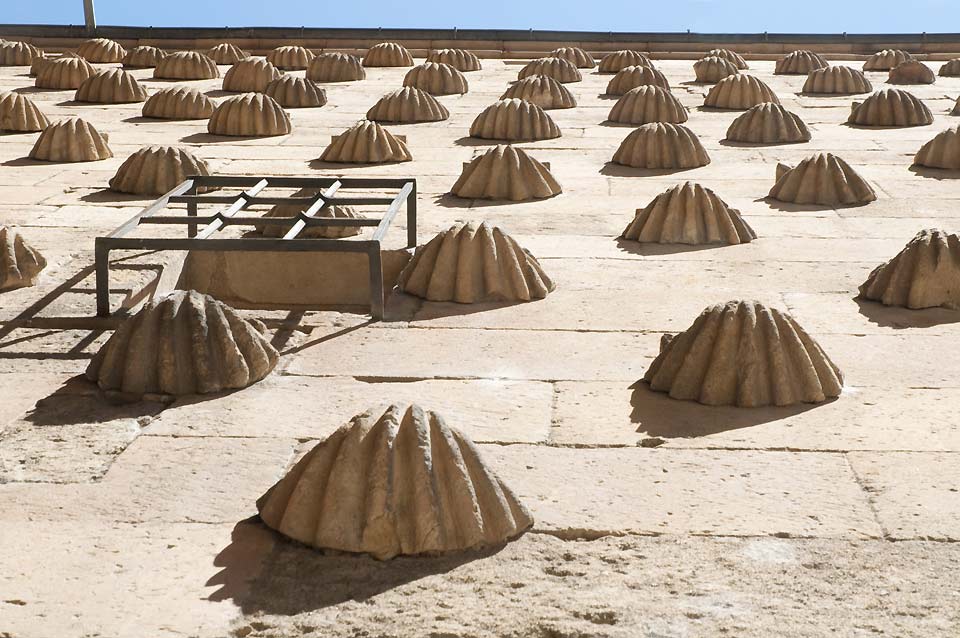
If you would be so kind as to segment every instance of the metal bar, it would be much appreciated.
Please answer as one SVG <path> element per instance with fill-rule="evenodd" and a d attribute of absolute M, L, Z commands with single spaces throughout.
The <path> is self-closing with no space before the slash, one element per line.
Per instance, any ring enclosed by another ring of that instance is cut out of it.
<path fill-rule="evenodd" d="M 408 181 L 401 189 L 382 218 L 379 225 L 373 236 L 373 240 L 377 241 L 381 241 L 384 237 L 400 207 L 406 200 L 413 188 L 413 183 Z"/>
<path fill-rule="evenodd" d="M 181 216 L 154 216 L 141 220 L 142 225 L 178 225 L 189 224 L 193 221 L 199 224 L 207 224 L 220 218 L 224 226 L 261 225 L 282 225 L 291 224 L 299 220 L 304 220 L 307 226 L 367 226 L 374 227 L 379 225 L 380 220 L 375 218 L 340 218 L 318 217 L 303 218 L 301 213 L 296 216 L 280 217 L 258 217 L 238 216 L 222 219 L 216 215 L 200 216 L 191 219 Z"/>
<path fill-rule="evenodd" d="M 277 238 L 237 238 L 215 239 L 179 238 L 118 238 L 114 239 L 96 238 L 104 241 L 109 250 L 174 250 L 179 251 L 192 250 L 265 252 L 281 252 L 285 251 L 304 252 L 316 251 L 321 252 L 367 252 L 372 244 L 379 244 L 371 241 L 345 241 L 341 239 L 331 239 L 317 238 L 284 240 Z"/>
<path fill-rule="evenodd" d="M 368 252 L 369 276 L 370 298 L 370 307 L 371 317 L 375 320 L 382 320 L 384 316 L 385 300 L 385 295 L 382 266 L 382 261 L 379 242 L 370 242 L 376 246 L 370 248 Z"/>
<path fill-rule="evenodd" d="M 229 204 L 236 201 L 236 196 L 232 195 L 181 195 L 170 198 L 169 203 L 204 204 Z M 301 204 L 308 205 L 315 201 L 315 197 L 254 197 L 249 199 L 249 205 L 290 205 Z M 394 199 L 390 197 L 350 197 L 348 198 L 334 198 L 328 202 L 332 205 L 389 205 Z"/>
<path fill-rule="evenodd" d="M 106 237 L 112 238 L 125 236 L 131 230 L 139 225 L 143 219 L 151 216 L 155 214 L 165 207 L 170 199 L 185 192 L 194 186 L 193 180 L 187 179 L 166 194 L 132 217 Z"/>
<path fill-rule="evenodd" d="M 198 205 L 195 203 L 189 203 L 187 206 L 188 224 L 187 231 L 188 237 L 196 237 L 197 233 L 197 225 Z"/>
<path fill-rule="evenodd" d="M 250 197 L 254 196 L 268 185 L 268 180 L 262 179 L 254 186 L 240 194 L 235 202 L 226 210 L 219 214 L 219 218 L 211 222 L 201 231 L 196 235 L 196 239 L 201 240 L 209 237 L 223 227 L 223 218 L 231 217 L 247 206 Z"/>
<path fill-rule="evenodd" d="M 317 201 L 312 204 L 307 210 L 301 213 L 301 219 L 294 223 L 288 231 L 282 238 L 284 240 L 290 240 L 296 238 L 299 233 L 306 227 L 306 220 L 302 218 L 312 218 L 320 210 L 328 206 L 328 198 L 333 196 L 341 186 L 339 181 L 331 185 L 325 192 L 318 195 Z"/>
<path fill-rule="evenodd" d="M 418 239 L 417 217 L 418 213 L 417 204 L 417 183 L 415 179 L 412 182 L 412 188 L 407 198 L 406 216 L 407 224 L 407 248 L 416 248 Z"/>
<path fill-rule="evenodd" d="M 94 0 L 83 0 L 85 24 L 87 34 L 91 35 L 95 33 L 96 29 L 96 22 L 94 4 Z"/>
<path fill-rule="evenodd" d="M 99 237 L 95 239 L 95 271 L 96 293 L 96 314 L 100 317 L 108 317 L 110 313 L 109 286 L 109 239 Z"/>
<path fill-rule="evenodd" d="M 256 185 L 261 179 L 267 179 L 271 187 L 287 187 L 291 188 L 320 187 L 330 186 L 337 181 L 341 182 L 341 188 L 400 188 L 413 179 L 411 178 L 313 177 L 271 177 L 231 175 L 198 175 L 187 177 L 201 186 L 239 187 Z"/>

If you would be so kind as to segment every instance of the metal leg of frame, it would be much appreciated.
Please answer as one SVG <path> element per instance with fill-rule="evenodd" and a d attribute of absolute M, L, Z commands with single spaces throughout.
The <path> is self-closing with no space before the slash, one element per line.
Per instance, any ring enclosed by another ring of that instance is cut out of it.
<path fill-rule="evenodd" d="M 408 248 L 416 248 L 418 239 L 417 234 L 417 185 L 414 179 L 411 191 L 407 199 L 407 234 Z"/>
<path fill-rule="evenodd" d="M 187 213 L 189 217 L 193 218 L 197 216 L 198 212 L 198 205 L 193 202 L 187 204 Z M 197 223 L 189 223 L 187 226 L 187 231 L 188 237 L 192 238 L 196 237 L 197 233 Z"/>
<path fill-rule="evenodd" d="M 95 238 L 95 267 L 96 289 L 96 314 L 100 317 L 108 317 L 110 313 L 109 266 L 109 249 L 99 238 Z"/>
<path fill-rule="evenodd" d="M 385 300 L 385 295 L 382 262 L 379 243 L 368 250 L 369 272 L 370 300 L 370 307 L 371 317 L 376 321 L 382 320 L 384 316 Z"/>

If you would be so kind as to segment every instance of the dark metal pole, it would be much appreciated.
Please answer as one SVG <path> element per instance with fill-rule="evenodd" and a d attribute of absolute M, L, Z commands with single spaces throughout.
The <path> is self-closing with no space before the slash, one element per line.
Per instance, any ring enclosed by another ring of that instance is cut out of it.
<path fill-rule="evenodd" d="M 94 7 L 94 0 L 83 0 L 86 30 L 89 35 L 94 35 L 96 28 L 96 21 Z"/>

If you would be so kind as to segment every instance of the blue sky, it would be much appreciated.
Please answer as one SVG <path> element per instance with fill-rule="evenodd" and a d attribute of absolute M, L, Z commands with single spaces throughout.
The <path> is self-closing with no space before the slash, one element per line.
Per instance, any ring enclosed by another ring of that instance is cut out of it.
<path fill-rule="evenodd" d="M 589 0 L 483 0 L 479 2 L 460 0 L 94 0 L 99 25 L 174 26 L 254 26 L 492 28 L 581 30 L 735 32 L 875 33 L 960 31 L 960 0 L 912 0 L 906 3 L 883 0 L 616 0 L 593 2 Z M 0 23 L 83 24 L 82 0 L 0 0 Z"/>

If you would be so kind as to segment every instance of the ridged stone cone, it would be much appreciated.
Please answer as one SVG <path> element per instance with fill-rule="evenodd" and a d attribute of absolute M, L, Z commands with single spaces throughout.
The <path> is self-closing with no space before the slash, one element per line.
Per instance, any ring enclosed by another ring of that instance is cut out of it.
<path fill-rule="evenodd" d="M 363 228 L 359 226 L 316 226 L 306 226 L 296 238 L 326 238 L 331 239 L 342 238 L 359 235 L 363 232 Z M 348 206 L 331 205 L 324 208 L 314 216 L 318 218 L 349 218 L 354 219 L 364 217 Z M 296 217 L 307 209 L 309 205 L 275 205 L 263 217 L 271 218 L 280 217 Z M 258 231 L 265 237 L 282 237 L 287 233 L 294 222 L 288 225 L 266 224 L 255 225 Z M 305 188 L 294 193 L 294 197 L 313 197 L 319 192 L 313 189 Z"/>
<path fill-rule="evenodd" d="M 619 50 L 608 54 L 604 56 L 598 66 L 598 73 L 615 73 L 629 66 L 653 66 L 649 58 L 644 54 L 638 51 L 632 50 Z"/>
<path fill-rule="evenodd" d="M 157 47 L 149 46 L 137 46 L 127 52 L 122 61 L 123 68 L 154 68 L 167 54 Z"/>
<path fill-rule="evenodd" d="M 238 47 L 229 43 L 222 43 L 212 47 L 207 51 L 206 55 L 219 65 L 231 65 L 249 56 L 248 54 Z"/>
<path fill-rule="evenodd" d="M 670 87 L 668 80 L 660 71 L 651 67 L 637 65 L 624 68 L 617 72 L 607 85 L 605 93 L 609 95 L 623 95 L 637 87 L 647 85 L 655 85 L 669 91 Z"/>
<path fill-rule="evenodd" d="M 590 53 L 579 47 L 562 47 L 554 50 L 549 55 L 564 59 L 574 64 L 577 68 L 582 69 L 584 68 L 589 69 L 596 67 L 596 62 Z"/>
<path fill-rule="evenodd" d="M 403 86 L 418 88 L 434 95 L 451 95 L 468 93 L 468 83 L 463 74 L 455 68 L 443 63 L 427 62 L 411 68 L 404 77 Z"/>
<path fill-rule="evenodd" d="M 653 391 L 667 392 L 671 398 L 695 401 L 706 405 L 747 407 L 788 406 L 803 403 L 819 403 L 840 395 L 843 383 L 842 373 L 817 343 L 789 314 L 754 301 L 731 301 L 706 308 L 688 330 L 674 336 L 664 335 L 659 353 L 643 378 Z"/>
<path fill-rule="evenodd" d="M 700 83 L 714 84 L 727 77 L 739 73 L 737 66 L 728 60 L 717 56 L 707 56 L 696 61 L 693 65 L 696 81 Z"/>
<path fill-rule="evenodd" d="M 201 53 L 194 51 L 179 51 L 166 56 L 159 62 L 154 70 L 153 78 L 160 79 L 193 80 L 212 79 L 220 77 L 219 70 L 214 60 Z"/>
<path fill-rule="evenodd" d="M 411 55 L 407 49 L 400 44 L 389 42 L 383 42 L 375 45 L 369 48 L 362 62 L 363 66 L 368 67 L 400 67 L 413 66 L 414 63 Z"/>
<path fill-rule="evenodd" d="M 51 57 L 47 57 L 42 53 L 33 57 L 28 74 L 31 77 L 35 77 L 43 66 L 55 58 Z"/>
<path fill-rule="evenodd" d="M 267 54 L 266 59 L 276 67 L 282 70 L 305 70 L 316 55 L 303 46 L 281 46 L 272 50 Z"/>
<path fill-rule="evenodd" d="M 175 120 L 184 120 L 207 119 L 212 115 L 215 109 L 215 102 L 195 88 L 182 86 L 174 86 L 157 92 L 150 96 L 146 101 L 142 109 L 142 117 Z"/>
<path fill-rule="evenodd" d="M 306 77 L 315 82 L 346 82 L 366 79 L 366 75 L 360 60 L 355 56 L 343 53 L 336 52 L 332 53 L 323 53 L 316 56 L 307 68 Z"/>
<path fill-rule="evenodd" d="M 400 275 L 397 285 L 401 291 L 427 300 L 439 302 L 476 303 L 510 301 L 524 302 L 543 298 L 556 287 L 543 271 L 538 261 L 511 237 L 498 228 L 484 223 L 456 224 L 439 234 L 417 250 Z"/>
<path fill-rule="evenodd" d="M 506 99 L 517 98 L 535 104 L 544 110 L 573 108 L 577 106 L 575 98 L 569 89 L 553 78 L 536 74 L 515 82 L 504 92 L 500 99 Z"/>
<path fill-rule="evenodd" d="M 523 67 L 518 74 L 518 80 L 537 75 L 543 75 L 554 79 L 561 83 L 572 83 L 582 81 L 582 76 L 576 65 L 562 58 L 556 57 L 549 57 L 532 60 Z"/>
<path fill-rule="evenodd" d="M 731 50 L 722 48 L 720 49 L 712 49 L 706 52 L 702 57 L 719 57 L 727 60 L 733 64 L 739 70 L 744 70 L 749 68 L 745 60 L 737 53 Z"/>
<path fill-rule="evenodd" d="M 811 138 L 810 131 L 800 117 L 788 111 L 781 104 L 763 103 L 755 106 L 736 118 L 731 124 L 726 133 L 726 139 L 730 141 L 759 144 L 779 144 L 808 142 Z"/>
<path fill-rule="evenodd" d="M 953 58 L 942 65 L 939 70 L 939 75 L 942 77 L 960 77 L 960 57 L 956 58 Z"/>
<path fill-rule="evenodd" d="M 936 229 L 928 229 L 922 231 L 915 237 L 892 259 L 873 270 L 859 289 L 860 296 L 890 306 L 899 306 L 914 309 L 941 307 L 960 310 L 960 235 Z"/>
<path fill-rule="evenodd" d="M 30 159 L 58 162 L 79 162 L 103 160 L 113 156 L 105 137 L 99 133 L 93 125 L 77 117 L 71 117 L 52 123 L 41 132 L 29 155 Z"/>
<path fill-rule="evenodd" d="M 87 79 L 96 73 L 94 67 L 82 57 L 65 57 L 51 60 L 42 66 L 38 71 L 34 85 L 39 88 L 58 89 L 77 89 Z"/>
<path fill-rule="evenodd" d="M 261 93 L 249 93 L 226 99 L 217 106 L 208 123 L 208 132 L 215 135 L 236 136 L 274 136 L 290 134 L 292 128 L 290 118 L 281 106 L 272 98 Z"/>
<path fill-rule="evenodd" d="M 49 124 L 49 120 L 29 97 L 20 93 L 0 91 L 0 131 L 9 132 L 37 132 L 46 128 Z"/>
<path fill-rule="evenodd" d="M 518 141 L 532 141 L 556 138 L 561 136 L 560 129 L 546 112 L 538 106 L 520 99 L 513 99 L 500 100 L 487 108 L 477 116 L 470 128 L 470 136 L 483 139 Z"/>
<path fill-rule="evenodd" d="M 40 50 L 28 43 L 11 41 L 7 42 L 0 40 L 0 66 L 25 66 L 32 65 L 35 59 L 42 58 L 43 54 Z"/>
<path fill-rule="evenodd" d="M 750 242 L 758 237 L 736 209 L 731 208 L 711 190 L 691 182 L 684 182 L 660 194 L 643 209 L 638 209 L 635 218 L 622 233 L 621 238 L 641 242 L 700 245 L 711 244 L 737 244 Z"/>
<path fill-rule="evenodd" d="M 612 108 L 608 116 L 608 121 L 630 124 L 645 124 L 653 122 L 661 122 L 682 123 L 688 120 L 687 110 L 670 91 L 654 85 L 642 85 L 630 90 L 618 100 Z"/>
<path fill-rule="evenodd" d="M 955 105 L 950 114 L 954 116 L 956 116 L 960 115 L 960 98 L 959 96 Z"/>
<path fill-rule="evenodd" d="M 411 87 L 405 87 L 385 95 L 372 107 L 367 111 L 366 116 L 368 120 L 382 122 L 409 123 L 443 121 L 449 117 L 449 111 L 435 97 L 423 90 Z"/>
<path fill-rule="evenodd" d="M 279 78 L 268 83 L 264 90 L 264 94 L 274 99 L 284 108 L 314 108 L 323 106 L 328 102 L 325 90 L 309 79 L 292 75 L 285 74 Z"/>
<path fill-rule="evenodd" d="M 781 201 L 802 204 L 833 205 L 852 205 L 870 202 L 876 200 L 876 194 L 867 182 L 851 167 L 842 159 L 830 153 L 819 153 L 802 161 L 794 169 L 782 163 L 777 168 L 776 182 L 769 193 L 769 197 Z"/>
<path fill-rule="evenodd" d="M 522 534 L 534 524 L 530 514 L 481 457 L 479 451 L 466 435 L 447 426 L 441 416 L 416 405 L 392 405 L 381 415 L 372 410 L 357 416 L 314 447 L 286 475 L 256 502 L 262 522 L 289 538 L 319 549 L 369 554 L 377 559 L 386 560 L 401 555 L 436 555 L 500 545 Z"/>
<path fill-rule="evenodd" d="M 898 89 L 882 89 L 868 97 L 862 102 L 853 102 L 848 124 L 870 127 L 904 127 L 928 125 L 933 123 L 933 115 L 929 108 L 918 98 L 909 92 Z"/>
<path fill-rule="evenodd" d="M 232 308 L 210 296 L 193 291 L 178 290 L 167 296 L 153 300 L 121 324 L 93 358 L 86 371 L 86 376 L 103 390 L 134 398 L 149 395 L 177 396 L 210 393 L 246 387 L 266 377 L 278 361 L 279 355 L 264 335 L 264 327 L 260 322 L 245 319 Z"/>
<path fill-rule="evenodd" d="M 956 126 L 940 133 L 930 141 L 926 142 L 916 154 L 914 160 L 914 165 L 950 170 L 960 170 L 960 126 Z"/>
<path fill-rule="evenodd" d="M 914 60 L 909 60 L 899 64 L 889 71 L 887 83 L 896 84 L 932 84 L 936 82 L 936 77 L 933 71 L 928 66 L 921 62 Z"/>
<path fill-rule="evenodd" d="M 321 161 L 340 163 L 378 163 L 411 161 L 412 157 L 403 138 L 392 134 L 376 122 L 363 120 L 339 135 L 333 137 L 330 144 L 324 151 L 320 158 Z"/>
<path fill-rule="evenodd" d="M 769 102 L 779 104 L 779 99 L 770 87 L 754 76 L 746 74 L 736 74 L 722 79 L 709 90 L 704 102 L 704 106 L 721 109 L 746 110 L 758 104 Z"/>
<path fill-rule="evenodd" d="M 903 50 L 885 49 L 870 56 L 864 63 L 862 67 L 864 71 L 888 71 L 902 62 L 913 59 L 911 54 Z"/>
<path fill-rule="evenodd" d="M 847 66 L 832 66 L 809 73 L 801 92 L 805 94 L 855 94 L 872 92 L 873 88 L 871 83 L 862 72 Z"/>
<path fill-rule="evenodd" d="M 450 191 L 453 195 L 468 199 L 488 199 L 518 201 L 546 198 L 559 194 L 562 190 L 561 186 L 553 176 L 546 165 L 529 156 L 523 149 L 508 145 L 498 145 L 464 165 L 461 175 Z"/>
<path fill-rule="evenodd" d="M 684 125 L 658 122 L 644 125 L 631 132 L 622 142 L 612 158 L 614 163 L 637 168 L 654 169 L 688 169 L 704 166 L 710 163 L 710 159 L 706 151 L 695 134 Z"/>
<path fill-rule="evenodd" d="M 123 47 L 113 40 L 101 38 L 87 40 L 80 44 L 77 50 L 78 55 L 92 63 L 117 63 L 121 62 L 126 53 Z"/>
<path fill-rule="evenodd" d="M 283 73 L 268 61 L 262 58 L 246 58 L 235 63 L 225 74 L 222 85 L 223 91 L 242 92 L 263 92 L 270 81 L 280 78 Z"/>
<path fill-rule="evenodd" d="M 118 68 L 112 68 L 96 73 L 82 83 L 75 93 L 74 100 L 78 102 L 111 104 L 144 102 L 147 98 L 147 91 L 132 74 Z"/>
<path fill-rule="evenodd" d="M 40 273 L 46 266 L 46 261 L 41 254 L 27 243 L 21 235 L 11 228 L 0 225 L 0 292 L 34 285 Z"/>
<path fill-rule="evenodd" d="M 779 59 L 776 63 L 774 74 L 783 74 L 806 75 L 812 71 L 828 67 L 829 63 L 820 55 L 812 51 L 806 50 L 796 50 Z"/>
<path fill-rule="evenodd" d="M 207 163 L 186 149 L 172 146 L 147 146 L 136 151 L 125 160 L 109 183 L 110 190 L 117 192 L 145 195 L 163 195 L 185 180 L 188 175 L 210 175 Z"/>
<path fill-rule="evenodd" d="M 431 51 L 426 58 L 427 62 L 434 62 L 447 64 L 462 72 L 469 72 L 478 71 L 482 69 L 481 63 L 478 57 L 471 52 L 463 49 L 440 49 L 442 50 Z"/>

